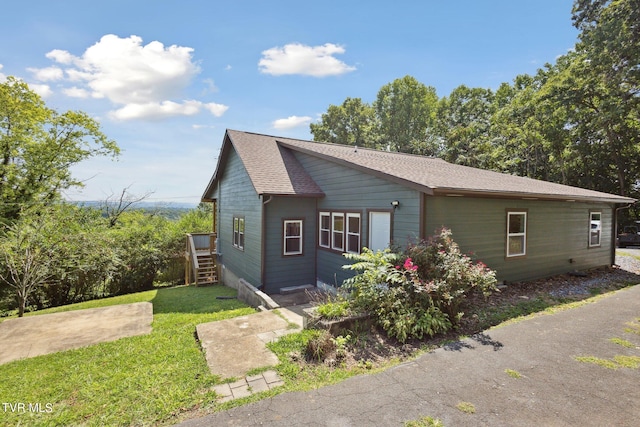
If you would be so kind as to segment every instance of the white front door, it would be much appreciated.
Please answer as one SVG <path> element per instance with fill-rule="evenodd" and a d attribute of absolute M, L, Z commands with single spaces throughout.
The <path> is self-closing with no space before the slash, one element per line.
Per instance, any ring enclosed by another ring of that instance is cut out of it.
<path fill-rule="evenodd" d="M 378 250 L 383 250 L 390 246 L 391 236 L 391 212 L 369 212 L 369 249 L 375 252 Z"/>

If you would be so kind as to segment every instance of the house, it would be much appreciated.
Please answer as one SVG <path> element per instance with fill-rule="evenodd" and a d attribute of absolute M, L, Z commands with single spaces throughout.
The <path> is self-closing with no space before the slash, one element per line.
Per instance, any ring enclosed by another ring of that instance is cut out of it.
<path fill-rule="evenodd" d="M 442 226 L 448 227 L 463 251 L 470 252 L 497 272 L 499 281 L 513 282 L 613 264 L 615 257 L 615 209 L 636 202 L 630 198 L 447 163 L 442 159 L 227 130 L 216 169 L 202 197 L 202 201 L 214 203 L 218 258 L 223 282 L 233 287 L 240 278 L 269 294 L 278 293 L 281 288 L 310 284 L 338 286 L 352 273 L 343 269 L 345 252 L 359 252 L 364 245 L 375 250 L 429 236 Z"/>

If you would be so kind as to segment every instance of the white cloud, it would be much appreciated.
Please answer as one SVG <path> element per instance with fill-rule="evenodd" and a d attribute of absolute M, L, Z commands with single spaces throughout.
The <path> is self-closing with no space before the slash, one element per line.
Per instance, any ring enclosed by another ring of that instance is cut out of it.
<path fill-rule="evenodd" d="M 259 68 L 262 73 L 269 74 L 277 76 L 295 74 L 308 75 L 316 77 L 322 77 L 347 73 L 355 70 L 356 68 L 348 65 L 334 57 L 335 54 L 343 54 L 346 50 L 341 46 L 329 43 L 319 46 L 312 47 L 296 43 L 288 44 L 283 47 L 275 47 L 262 52 L 263 57 L 259 62 Z"/>
<path fill-rule="evenodd" d="M 121 108 L 110 113 L 110 117 L 116 120 L 130 120 L 134 119 L 157 120 L 169 117 L 180 116 L 192 116 L 199 113 L 202 109 L 206 109 L 210 111 L 217 117 L 223 114 L 228 107 L 218 104 L 205 104 L 199 101 L 189 100 L 181 103 L 177 103 L 172 101 L 152 102 L 140 104 L 128 104 Z"/>
<path fill-rule="evenodd" d="M 211 103 L 207 103 L 202 105 L 205 109 L 211 112 L 215 117 L 219 117 L 223 115 L 229 107 L 222 104 Z"/>
<path fill-rule="evenodd" d="M 46 54 L 45 56 L 50 59 L 61 64 L 69 65 L 73 63 L 76 58 L 73 55 L 66 51 L 57 49 L 54 49 Z"/>
<path fill-rule="evenodd" d="M 127 38 L 122 38 L 108 33 L 79 57 L 60 49 L 50 51 L 46 56 L 57 63 L 67 66 L 64 70 L 69 81 L 77 84 L 63 91 L 67 96 L 78 97 L 105 98 L 122 107 L 110 113 L 111 117 L 119 120 L 138 119 L 155 119 L 174 116 L 192 115 L 206 109 L 216 116 L 223 114 L 228 107 L 218 104 L 207 104 L 193 100 L 177 102 L 171 100 L 182 97 L 184 91 L 200 71 L 200 67 L 192 60 L 193 48 L 174 45 L 165 47 L 160 41 L 153 41 L 145 45 L 140 37 L 133 35 Z M 214 87 L 211 80 L 209 87 Z"/>
<path fill-rule="evenodd" d="M 275 120 L 272 124 L 274 129 L 282 130 L 283 129 L 289 129 L 304 126 L 309 124 L 312 120 L 312 118 L 307 116 L 297 117 L 299 116 L 291 116 L 284 119 L 279 119 Z"/>
<path fill-rule="evenodd" d="M 6 75 L 4 75 L 4 74 L 0 72 L 0 83 L 1 83 L 5 81 L 6 81 Z M 2 70 L 3 66 L 3 64 L 0 64 L 0 71 Z"/>
<path fill-rule="evenodd" d="M 54 81 L 61 80 L 64 76 L 63 70 L 61 68 L 53 66 L 54 67 L 39 68 L 41 69 L 35 68 L 27 68 L 27 70 L 33 74 L 35 79 L 42 82 L 50 81 Z"/>
<path fill-rule="evenodd" d="M 29 84 L 28 87 L 43 98 L 46 98 L 52 95 L 53 91 L 51 90 L 50 86 L 43 84 Z"/>
<path fill-rule="evenodd" d="M 91 96 L 90 92 L 82 88 L 79 88 L 74 86 L 74 87 L 64 89 L 63 92 L 66 95 L 70 97 L 79 98 L 88 98 Z"/>

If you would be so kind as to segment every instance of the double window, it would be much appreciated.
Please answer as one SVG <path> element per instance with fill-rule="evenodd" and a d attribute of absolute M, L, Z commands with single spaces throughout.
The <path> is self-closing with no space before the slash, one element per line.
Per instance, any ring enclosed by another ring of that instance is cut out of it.
<path fill-rule="evenodd" d="M 244 250 L 245 221 L 244 217 L 234 216 L 233 219 L 233 246 L 238 249 Z"/>
<path fill-rule="evenodd" d="M 325 248 L 331 249 L 342 252 L 359 253 L 361 249 L 361 218 L 360 213 L 338 212 L 319 212 L 319 246 Z"/>
<path fill-rule="evenodd" d="M 303 220 L 299 219 L 294 220 L 284 220 L 283 245 L 283 255 L 301 255 L 303 252 Z"/>
<path fill-rule="evenodd" d="M 602 220 L 602 216 L 601 212 L 590 212 L 590 221 L 589 228 L 590 226 L 589 235 L 589 247 L 595 247 L 600 246 L 601 242 Z"/>
<path fill-rule="evenodd" d="M 507 257 L 518 257 L 526 255 L 527 231 L 527 211 L 507 211 L 507 231 L 506 254 Z"/>

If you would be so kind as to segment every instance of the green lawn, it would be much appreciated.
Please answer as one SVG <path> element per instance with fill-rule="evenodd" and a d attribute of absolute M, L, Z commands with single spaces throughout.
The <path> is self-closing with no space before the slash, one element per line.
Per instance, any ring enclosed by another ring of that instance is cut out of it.
<path fill-rule="evenodd" d="M 0 366 L 0 426 L 25 425 L 149 425 L 171 420 L 173 416 L 213 402 L 215 395 L 210 388 L 219 383 L 219 378 L 211 374 L 194 336 L 196 324 L 253 313 L 253 309 L 234 299 L 216 299 L 217 296 L 234 296 L 235 290 L 221 286 L 168 288 L 94 301 L 43 311 L 39 313 L 88 308 L 144 301 L 152 301 L 154 313 L 153 330 L 150 335 L 127 338 L 74 350 L 12 362 Z M 15 409 L 19 403 L 25 404 L 26 410 Z M 37 403 L 39 412 L 33 411 Z M 32 412 L 27 408 L 32 403 Z"/>

